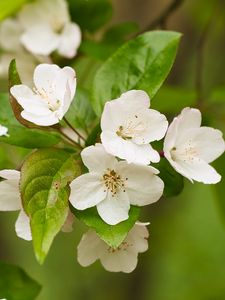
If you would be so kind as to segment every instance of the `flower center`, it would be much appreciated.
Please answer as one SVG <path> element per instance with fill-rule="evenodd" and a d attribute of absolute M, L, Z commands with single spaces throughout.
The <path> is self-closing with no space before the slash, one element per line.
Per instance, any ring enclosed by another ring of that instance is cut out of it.
<path fill-rule="evenodd" d="M 177 160 L 190 161 L 194 160 L 194 158 L 198 156 L 198 152 L 196 148 L 196 146 L 195 148 L 190 140 L 187 144 L 180 148 L 176 147 L 173 147 L 170 152 L 171 153 L 171 157 L 174 161 Z"/>
<path fill-rule="evenodd" d="M 116 193 L 120 191 L 120 190 L 124 190 L 122 191 L 125 192 L 125 186 L 124 181 L 119 174 L 117 174 L 114 170 L 108 169 L 107 170 L 107 171 L 103 176 L 104 183 L 107 190 L 111 192 L 113 198 L 116 194 Z M 127 180 L 128 180 L 128 178 L 124 179 Z"/>
<path fill-rule="evenodd" d="M 47 102 L 49 109 L 50 110 L 53 112 L 57 111 L 60 108 L 61 104 L 60 100 L 56 99 L 58 100 L 54 101 L 51 99 L 50 98 L 46 91 L 43 89 L 39 90 L 35 88 L 33 88 L 34 92 L 44 100 Z M 52 92 L 51 92 L 52 94 L 54 93 Z"/>
<path fill-rule="evenodd" d="M 116 132 L 117 135 L 125 140 L 130 140 L 143 134 L 143 133 L 146 129 L 146 125 L 143 122 L 139 117 L 140 116 L 136 115 L 135 116 L 127 120 L 124 125 L 120 125 L 117 131 Z"/>
<path fill-rule="evenodd" d="M 126 251 L 129 247 L 133 246 L 133 244 L 129 244 L 129 243 L 125 241 L 121 243 L 120 246 L 119 246 L 116 248 L 110 247 L 106 250 L 110 253 L 114 253 L 118 251 Z"/>

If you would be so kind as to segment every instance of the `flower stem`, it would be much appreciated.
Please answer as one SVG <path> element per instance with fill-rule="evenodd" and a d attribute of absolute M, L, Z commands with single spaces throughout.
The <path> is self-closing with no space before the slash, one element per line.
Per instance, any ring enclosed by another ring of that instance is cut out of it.
<path fill-rule="evenodd" d="M 70 142 L 68 143 L 72 144 L 78 148 L 82 150 L 83 148 L 80 144 L 76 142 L 63 132 L 59 129 L 59 133 L 68 141 L 65 142 Z"/>
<path fill-rule="evenodd" d="M 67 124 L 69 128 L 73 130 L 78 136 L 79 138 L 85 142 L 86 140 L 85 139 L 73 126 L 66 118 L 65 116 L 63 119 L 66 124 Z"/>

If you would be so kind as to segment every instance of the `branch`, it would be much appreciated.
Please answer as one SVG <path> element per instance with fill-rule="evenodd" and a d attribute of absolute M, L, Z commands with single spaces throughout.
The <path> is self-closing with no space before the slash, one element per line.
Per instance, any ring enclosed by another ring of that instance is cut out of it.
<path fill-rule="evenodd" d="M 160 16 L 159 16 L 148 25 L 145 29 L 140 32 L 139 33 L 139 34 L 144 32 L 147 31 L 154 29 L 158 27 L 162 29 L 166 29 L 166 24 L 169 17 L 182 5 L 185 0 L 173 0 L 169 6 L 164 10 Z"/>

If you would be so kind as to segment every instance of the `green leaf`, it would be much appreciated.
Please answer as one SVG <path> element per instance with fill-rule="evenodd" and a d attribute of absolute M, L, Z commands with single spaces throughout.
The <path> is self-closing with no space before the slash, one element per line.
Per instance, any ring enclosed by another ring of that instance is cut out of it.
<path fill-rule="evenodd" d="M 32 279 L 19 267 L 5 263 L 6 262 L 0 262 L 0 298 L 2 299 L 4 298 L 8 300 L 32 300 L 36 298 L 39 293 L 41 289 L 41 287 L 37 282 Z"/>
<path fill-rule="evenodd" d="M 96 116 L 91 106 L 90 102 L 90 98 L 89 94 L 87 90 L 82 88 L 77 88 L 75 97 L 66 116 L 66 117 L 75 128 L 82 129 L 87 133 L 88 133 L 93 126 L 94 125 Z"/>
<path fill-rule="evenodd" d="M 0 142 L 4 142 L 8 144 L 19 146 L 25 148 L 36 148 L 49 147 L 56 144 L 61 140 L 59 135 L 53 132 L 43 131 L 36 129 L 29 129 L 21 125 L 15 118 L 8 100 L 8 95 L 4 94 L 0 94 L 0 108 L 1 106 L 0 115 L 0 124 L 6 126 L 9 130 L 9 137 L 0 137 Z"/>
<path fill-rule="evenodd" d="M 179 195 L 182 191 L 184 187 L 183 176 L 176 172 L 165 158 L 162 158 L 158 164 L 154 164 L 154 168 L 155 167 L 160 171 L 159 176 L 163 181 L 165 185 L 164 189 L 163 194 L 165 197 L 170 197 Z"/>
<path fill-rule="evenodd" d="M 74 22 L 78 23 L 82 30 L 86 30 L 92 32 L 94 32 L 100 28 L 111 19 L 112 13 L 112 7 L 111 3 L 107 0 L 79 0 L 73 1 L 75 0 L 69 0 L 69 6 L 71 15 Z"/>
<path fill-rule="evenodd" d="M 118 224 L 113 226 L 106 223 L 101 219 L 97 212 L 96 208 L 93 208 L 87 209 L 83 211 L 77 210 L 72 207 L 71 208 L 77 218 L 85 223 L 86 225 L 95 230 L 99 237 L 104 241 L 111 247 L 116 248 L 121 244 L 126 237 L 131 228 L 132 228 L 137 220 L 138 220 L 140 212 L 140 208 L 138 207 L 132 206 L 129 213 L 129 219 L 122 222 Z"/>
<path fill-rule="evenodd" d="M 141 89 L 146 91 L 150 97 L 154 96 L 166 78 L 174 62 L 181 34 L 175 32 L 165 31 L 154 31 L 150 32 L 147 32 L 139 36 L 125 44 L 116 51 L 102 66 L 98 71 L 94 79 L 93 90 L 93 107 L 97 115 L 100 116 L 104 106 L 105 102 L 120 96 L 124 92 L 133 89 Z"/>
<path fill-rule="evenodd" d="M 0 20 L 2 20 L 8 16 L 12 15 L 14 13 L 20 9 L 22 5 L 31 0 L 1 0 L 0 3 Z"/>
<path fill-rule="evenodd" d="M 68 184 L 76 177 L 80 174 L 80 167 L 72 154 L 59 149 L 52 148 L 39 150 L 29 156 L 24 163 L 21 170 L 21 177 L 20 188 L 24 209 L 31 219 L 31 226 L 34 248 L 37 259 L 39 263 L 43 263 L 55 236 L 59 232 L 67 217 L 68 211 L 68 201 L 70 190 Z"/>

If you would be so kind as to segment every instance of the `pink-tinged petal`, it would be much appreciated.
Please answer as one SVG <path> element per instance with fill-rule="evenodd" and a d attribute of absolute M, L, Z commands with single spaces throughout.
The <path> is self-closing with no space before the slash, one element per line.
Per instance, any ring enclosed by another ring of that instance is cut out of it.
<path fill-rule="evenodd" d="M 109 168 L 110 169 L 114 169 L 118 162 L 117 161 L 115 157 L 107 153 L 103 147 L 102 144 L 97 144 L 94 146 L 90 146 L 84 149 L 81 153 L 81 155 L 83 162 L 89 170 L 91 172 L 95 172 L 102 173 L 104 176 L 104 172 Z"/>
<path fill-rule="evenodd" d="M 171 159 L 168 159 L 170 163 L 176 171 L 191 181 L 193 180 L 207 184 L 214 184 L 218 183 L 221 179 L 221 177 L 216 171 L 214 168 L 204 161 L 198 158 L 193 158 L 190 160 L 179 160 L 175 161 Z"/>
<path fill-rule="evenodd" d="M 59 44 L 60 40 L 60 39 L 59 35 L 54 32 L 48 24 L 39 24 L 41 25 L 36 25 L 26 30 L 23 34 L 21 38 L 21 41 L 25 48 L 29 51 L 34 54 L 47 56 L 51 54 L 54 50 L 56 50 Z"/>
<path fill-rule="evenodd" d="M 93 207 L 105 199 L 106 195 L 106 191 L 104 189 L 103 178 L 102 180 L 101 175 L 94 173 L 88 173 L 83 175 L 82 175 L 77 178 L 73 181 L 70 183 L 71 193 L 69 199 L 69 200 L 74 207 L 79 210 L 84 210 L 88 208 Z"/>
<path fill-rule="evenodd" d="M 112 155 L 119 157 L 119 158 L 127 160 L 130 163 L 134 163 L 148 165 L 151 161 L 154 162 L 159 162 L 160 158 L 158 152 L 153 149 L 150 144 L 144 145 L 138 145 L 129 140 L 125 140 L 117 135 L 117 134 L 110 131 L 104 131 L 106 132 L 102 132 L 101 137 L 102 143 L 106 151 Z"/>
<path fill-rule="evenodd" d="M 155 175 L 156 173 L 155 169 L 151 167 L 132 164 L 128 164 L 125 162 L 119 162 L 118 173 L 123 175 L 124 180 L 126 193 L 128 194 L 129 200 L 132 205 L 142 206 L 150 204 L 155 202 L 159 200 L 163 193 L 164 185 L 163 181 L 159 177 Z"/>
<path fill-rule="evenodd" d="M 22 208 L 20 212 L 20 213 L 15 225 L 15 228 L 17 236 L 25 240 L 30 241 L 32 240 L 32 237 L 30 225 L 30 220 L 29 218 L 23 210 Z"/>
<path fill-rule="evenodd" d="M 78 25 L 74 23 L 69 23 L 65 25 L 61 35 L 60 38 L 60 42 L 58 47 L 58 51 L 61 56 L 69 58 L 73 58 L 76 55 L 78 47 L 80 46 L 81 40 L 81 31 Z"/>
<path fill-rule="evenodd" d="M 92 264 L 98 259 L 99 259 L 102 254 L 107 251 L 108 246 L 101 240 L 93 230 L 89 230 L 86 234 L 84 234 L 78 246 L 77 251 L 77 259 L 80 265 L 84 266 L 84 267 L 88 266 Z"/>
<path fill-rule="evenodd" d="M 36 115 L 31 113 L 25 112 L 27 111 L 22 111 L 21 114 L 22 117 L 26 120 L 40 126 L 50 126 L 58 123 L 60 120 L 61 119 L 59 115 L 57 115 L 57 113 L 52 112 L 51 111 L 49 115 L 44 116 Z"/>
<path fill-rule="evenodd" d="M 22 85 L 16 85 L 12 87 L 11 86 L 10 92 L 17 101 L 22 107 L 25 111 L 32 114 L 33 113 L 37 115 L 39 115 L 39 114 L 44 116 L 49 114 L 50 112 L 49 108 L 48 107 L 47 101 L 46 101 L 38 95 L 35 94 L 30 88 L 25 85 L 20 84 Z"/>
<path fill-rule="evenodd" d="M 130 208 L 130 205 L 128 197 L 126 192 L 122 191 L 117 192 L 116 194 L 112 195 L 110 191 L 109 190 L 106 199 L 98 204 L 97 205 L 97 209 L 100 216 L 107 224 L 114 225 L 119 223 L 127 219 L 128 219 L 129 215 L 128 213 Z"/>

